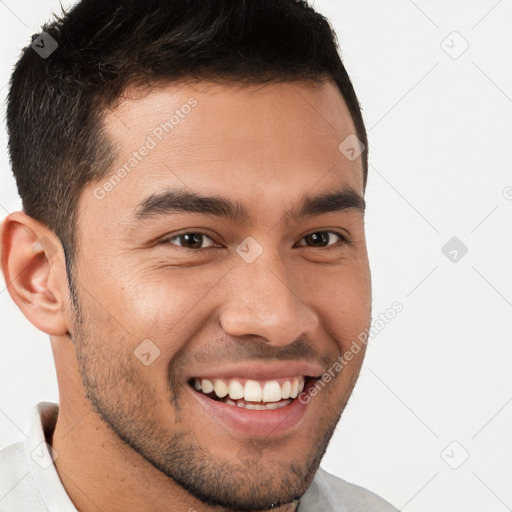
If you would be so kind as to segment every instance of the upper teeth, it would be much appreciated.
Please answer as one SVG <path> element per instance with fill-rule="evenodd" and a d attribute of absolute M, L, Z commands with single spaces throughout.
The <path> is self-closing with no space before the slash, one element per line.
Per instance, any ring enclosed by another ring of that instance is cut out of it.
<path fill-rule="evenodd" d="M 260 402 L 277 402 L 283 399 L 295 398 L 301 393 L 304 388 L 305 377 L 300 376 L 280 383 L 276 380 L 261 382 L 253 380 L 232 379 L 228 381 L 220 379 L 195 379 L 194 384 L 195 389 L 207 394 L 213 391 L 217 397 L 223 398 L 228 395 L 233 400 L 244 399 L 245 401 Z"/>

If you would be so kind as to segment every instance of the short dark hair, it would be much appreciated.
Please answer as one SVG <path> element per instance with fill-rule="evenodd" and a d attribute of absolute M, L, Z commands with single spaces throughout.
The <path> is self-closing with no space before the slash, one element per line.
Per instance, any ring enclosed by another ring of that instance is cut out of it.
<path fill-rule="evenodd" d="M 63 245 L 69 277 L 73 256 L 77 248 L 76 221 L 78 200 L 85 185 L 107 176 L 113 164 L 114 149 L 104 133 L 102 120 L 107 110 L 115 105 L 128 85 L 141 85 L 164 81 L 197 80 L 262 84 L 274 81 L 335 81 L 348 107 L 359 139 L 367 149 L 367 137 L 358 100 L 340 56 L 336 36 L 328 21 L 303 0 L 83 0 L 42 27 L 43 32 L 32 37 L 33 44 L 41 37 L 51 37 L 59 46 L 44 59 L 30 43 L 25 47 L 11 77 L 7 109 L 8 146 L 12 168 L 25 213 L 44 224 L 54 232 Z M 364 189 L 367 181 L 368 157 L 366 149 L 362 156 Z"/>

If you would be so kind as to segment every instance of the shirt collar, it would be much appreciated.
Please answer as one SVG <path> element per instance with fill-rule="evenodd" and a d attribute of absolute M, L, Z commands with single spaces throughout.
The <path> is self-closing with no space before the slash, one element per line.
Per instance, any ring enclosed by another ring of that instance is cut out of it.
<path fill-rule="evenodd" d="M 46 507 L 49 512 L 78 512 L 70 499 L 60 479 L 54 461 L 58 458 L 58 454 L 47 442 L 53 433 L 56 424 L 59 408 L 58 404 L 49 402 L 41 402 L 34 407 L 31 420 L 29 434 L 25 444 L 25 457 L 28 468 Z"/>

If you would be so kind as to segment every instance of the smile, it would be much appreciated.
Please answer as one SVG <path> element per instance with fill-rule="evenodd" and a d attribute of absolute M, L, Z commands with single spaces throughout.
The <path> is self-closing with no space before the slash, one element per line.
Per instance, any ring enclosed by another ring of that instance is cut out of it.
<path fill-rule="evenodd" d="M 221 402 L 231 406 L 260 411 L 278 409 L 291 404 L 303 390 L 308 379 L 316 379 L 300 375 L 293 377 L 261 381 L 242 378 L 221 379 L 217 378 L 202 378 L 198 377 L 191 379 L 190 384 L 198 392 L 213 400 Z"/>

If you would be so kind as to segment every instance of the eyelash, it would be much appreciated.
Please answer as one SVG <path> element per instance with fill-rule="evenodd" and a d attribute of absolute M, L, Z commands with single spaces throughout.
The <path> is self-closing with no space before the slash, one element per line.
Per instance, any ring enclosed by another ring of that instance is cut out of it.
<path fill-rule="evenodd" d="M 189 252 L 198 252 L 207 250 L 212 247 L 201 248 L 197 249 L 193 249 L 184 247 L 172 243 L 171 241 L 178 238 L 188 235 L 192 234 L 201 235 L 213 241 L 211 237 L 205 233 L 198 231 L 191 231 L 172 236 L 163 240 L 159 243 L 164 244 L 172 245 L 184 251 Z M 343 245 L 351 245 L 351 240 L 347 236 L 335 231 L 329 230 L 322 231 L 314 231 L 303 236 L 300 240 L 302 240 L 309 236 L 314 235 L 312 234 L 327 233 L 334 234 L 340 238 L 340 243 L 317 248 L 323 250 L 328 250 L 337 248 Z M 308 247 L 313 249 L 316 247 L 310 247 L 306 245 L 301 245 L 301 247 Z"/>

